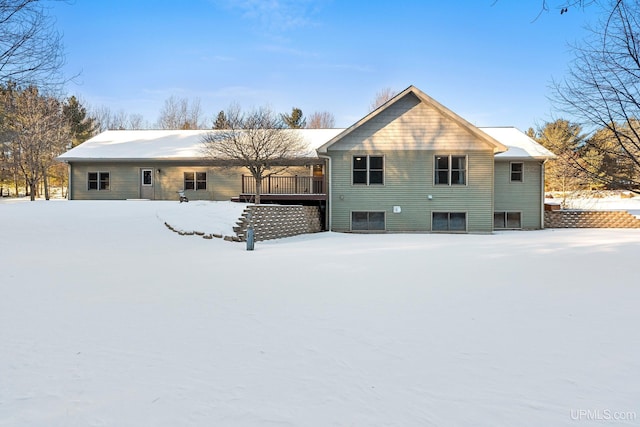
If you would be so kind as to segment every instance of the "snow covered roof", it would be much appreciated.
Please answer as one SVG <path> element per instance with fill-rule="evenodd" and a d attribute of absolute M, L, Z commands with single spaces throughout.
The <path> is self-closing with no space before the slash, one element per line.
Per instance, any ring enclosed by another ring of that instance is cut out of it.
<path fill-rule="evenodd" d="M 147 159 L 164 160 L 202 160 L 203 156 L 202 147 L 202 138 L 205 134 L 217 131 L 211 130 L 112 130 L 101 133 L 58 157 L 62 161 L 121 160 L 136 160 Z M 495 140 L 507 147 L 507 151 L 497 154 L 495 158 L 506 159 L 545 159 L 555 157 L 552 153 L 522 132 L 514 127 L 484 127 L 479 129 Z M 346 129 L 303 129 L 296 130 L 307 143 L 309 148 L 308 157 L 316 157 L 316 150 L 341 133 Z"/>
<path fill-rule="evenodd" d="M 203 136 L 216 130 L 108 130 L 88 140 L 58 157 L 60 161 L 97 160 L 132 160 L 145 159 L 168 160 L 201 160 L 203 156 L 202 145 Z M 296 130 L 307 143 L 309 147 L 308 157 L 316 157 L 315 149 L 342 131 L 344 129 L 303 129 Z"/>
<path fill-rule="evenodd" d="M 515 127 L 480 127 L 479 129 L 486 133 L 503 144 L 508 147 L 507 151 L 494 155 L 498 159 L 528 159 L 532 158 L 542 160 L 556 157 L 553 153 Z"/>

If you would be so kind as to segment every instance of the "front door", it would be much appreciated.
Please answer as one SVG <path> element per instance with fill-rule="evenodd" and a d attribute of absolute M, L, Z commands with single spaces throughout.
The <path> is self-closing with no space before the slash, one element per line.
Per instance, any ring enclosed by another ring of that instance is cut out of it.
<path fill-rule="evenodd" d="M 140 190 L 140 197 L 143 199 L 147 199 L 154 200 L 153 175 L 153 169 L 141 169 Z"/>

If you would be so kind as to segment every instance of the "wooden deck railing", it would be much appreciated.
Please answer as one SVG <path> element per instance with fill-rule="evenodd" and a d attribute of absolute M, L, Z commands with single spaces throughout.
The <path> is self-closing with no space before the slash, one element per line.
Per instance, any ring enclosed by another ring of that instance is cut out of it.
<path fill-rule="evenodd" d="M 263 178 L 262 183 L 262 188 L 261 193 L 266 195 L 271 194 L 325 194 L 325 181 L 324 177 L 306 176 L 280 176 L 274 175 Z M 242 175 L 242 194 L 255 194 L 255 179 L 249 175 Z"/>

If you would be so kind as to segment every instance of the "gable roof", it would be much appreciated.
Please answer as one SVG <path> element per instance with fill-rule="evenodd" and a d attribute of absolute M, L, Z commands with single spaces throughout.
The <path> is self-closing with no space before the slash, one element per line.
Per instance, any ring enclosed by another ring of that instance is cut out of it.
<path fill-rule="evenodd" d="M 381 106 L 364 117 L 353 125 L 334 137 L 330 140 L 318 148 L 318 153 L 326 153 L 329 147 L 377 116 L 404 97 L 411 94 L 417 97 L 422 103 L 426 104 L 436 111 L 446 119 L 455 123 L 468 132 L 480 140 L 483 141 L 493 148 L 494 153 L 498 153 L 507 151 L 507 147 L 487 133 L 481 131 L 475 126 L 441 104 L 436 101 L 414 86 L 410 86 L 401 92 Z"/>
<path fill-rule="evenodd" d="M 56 159 L 63 161 L 119 160 L 123 161 L 142 160 L 203 160 L 203 148 L 202 137 L 216 130 L 110 130 L 101 133 L 61 155 Z M 301 129 L 296 131 L 307 143 L 309 148 L 308 157 L 316 157 L 315 149 L 344 129 Z"/>

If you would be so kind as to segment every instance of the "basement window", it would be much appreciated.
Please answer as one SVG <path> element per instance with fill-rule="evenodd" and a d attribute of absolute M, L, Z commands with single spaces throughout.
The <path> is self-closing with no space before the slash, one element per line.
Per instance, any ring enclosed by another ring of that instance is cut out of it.
<path fill-rule="evenodd" d="M 352 212 L 351 225 L 351 231 L 385 231 L 385 212 L 366 212 L 360 211 L 362 212 Z"/>
<path fill-rule="evenodd" d="M 521 212 L 494 212 L 494 229 L 522 229 L 521 216 Z"/>
<path fill-rule="evenodd" d="M 467 230 L 466 217 L 466 212 L 432 212 L 432 231 L 446 231 L 463 232 Z"/>

